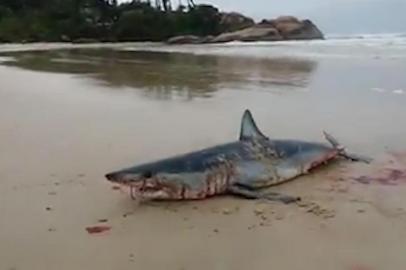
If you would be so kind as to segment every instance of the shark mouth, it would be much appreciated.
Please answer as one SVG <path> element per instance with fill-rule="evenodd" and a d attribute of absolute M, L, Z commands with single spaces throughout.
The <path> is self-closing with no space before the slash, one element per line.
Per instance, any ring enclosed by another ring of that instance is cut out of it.
<path fill-rule="evenodd" d="M 130 189 L 130 195 L 131 199 L 136 200 L 163 199 L 167 199 L 171 198 L 175 196 L 175 198 L 178 190 L 175 186 L 165 184 L 160 182 L 155 179 L 146 179 L 136 184 L 126 184 Z"/>
<path fill-rule="evenodd" d="M 158 196 L 164 193 L 163 187 L 155 186 L 154 187 L 150 186 L 144 186 L 140 187 L 134 186 L 130 186 L 130 195 L 131 199 L 136 200 L 140 198 L 142 199 L 151 198 Z"/>

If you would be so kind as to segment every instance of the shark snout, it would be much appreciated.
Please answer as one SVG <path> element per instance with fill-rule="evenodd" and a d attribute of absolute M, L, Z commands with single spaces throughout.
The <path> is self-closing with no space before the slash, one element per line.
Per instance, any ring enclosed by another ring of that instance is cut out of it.
<path fill-rule="evenodd" d="M 107 178 L 107 180 L 114 183 L 125 184 L 137 184 L 142 183 L 145 179 L 141 176 L 138 174 L 129 173 L 121 171 L 117 171 L 119 172 L 112 172 L 105 175 L 105 178 Z"/>
<path fill-rule="evenodd" d="M 105 175 L 105 176 L 108 180 L 109 181 L 117 183 L 126 183 L 134 180 L 133 179 L 130 174 L 129 175 L 125 173 L 119 172 L 112 172 Z"/>
<path fill-rule="evenodd" d="M 117 181 L 119 177 L 118 178 L 118 173 L 116 173 L 112 172 L 114 173 L 109 173 L 105 175 L 105 179 L 106 178 L 110 181 L 115 182 Z"/>

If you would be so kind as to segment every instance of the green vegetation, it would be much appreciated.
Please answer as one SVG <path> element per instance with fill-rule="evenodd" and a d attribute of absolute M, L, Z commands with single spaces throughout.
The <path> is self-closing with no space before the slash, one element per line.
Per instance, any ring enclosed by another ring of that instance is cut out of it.
<path fill-rule="evenodd" d="M 195 5 L 192 0 L 187 0 L 187 6 L 181 5 L 174 11 L 170 0 L 154 0 L 153 4 L 149 1 L 134 0 L 127 3 L 118 4 L 116 0 L 1 0 L 0 5 L 0 42 L 25 42 L 48 41 L 83 41 L 87 40 L 108 41 L 160 41 L 176 35 L 192 34 L 201 36 L 210 34 L 214 35 L 219 33 L 221 16 L 217 8 L 209 5 Z"/>

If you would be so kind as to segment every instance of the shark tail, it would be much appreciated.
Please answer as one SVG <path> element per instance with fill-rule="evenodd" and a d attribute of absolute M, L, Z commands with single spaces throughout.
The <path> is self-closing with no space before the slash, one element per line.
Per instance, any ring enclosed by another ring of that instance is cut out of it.
<path fill-rule="evenodd" d="M 347 152 L 346 148 L 341 144 L 340 144 L 338 140 L 330 134 L 325 131 L 323 131 L 323 133 L 327 141 L 337 150 L 338 150 L 340 156 L 346 159 L 357 162 L 363 162 L 368 164 L 372 162 L 372 160 L 371 158 L 352 153 Z"/>

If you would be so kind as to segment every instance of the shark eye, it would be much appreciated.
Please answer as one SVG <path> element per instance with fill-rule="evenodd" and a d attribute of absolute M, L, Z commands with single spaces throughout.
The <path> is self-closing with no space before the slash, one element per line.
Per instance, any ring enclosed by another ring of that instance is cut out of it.
<path fill-rule="evenodd" d="M 151 178 L 153 174 L 152 173 L 151 171 L 146 171 L 141 175 L 145 178 Z"/>

